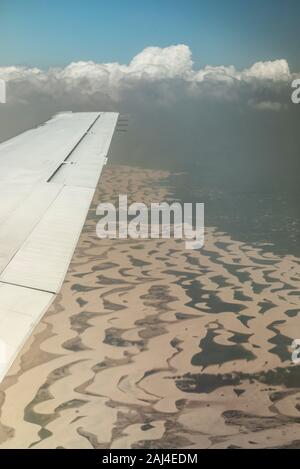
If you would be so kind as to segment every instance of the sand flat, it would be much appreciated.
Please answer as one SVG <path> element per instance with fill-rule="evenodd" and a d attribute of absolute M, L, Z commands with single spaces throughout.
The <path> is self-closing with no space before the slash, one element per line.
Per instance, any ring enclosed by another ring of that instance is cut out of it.
<path fill-rule="evenodd" d="M 291 344 L 298 334 L 298 324 L 300 284 L 300 259 L 292 255 L 284 256 L 264 252 L 263 247 L 246 244 L 213 227 L 206 227 L 205 247 L 199 251 L 187 251 L 182 240 L 99 240 L 96 235 L 96 206 L 101 201 L 115 202 L 119 194 L 128 194 L 129 201 L 149 202 L 175 199 L 168 172 L 110 165 L 104 171 L 83 232 L 61 292 L 22 350 L 0 387 L 0 448 L 225 448 L 229 447 L 256 448 L 287 446 L 298 447 L 300 438 L 300 367 L 291 362 Z"/>

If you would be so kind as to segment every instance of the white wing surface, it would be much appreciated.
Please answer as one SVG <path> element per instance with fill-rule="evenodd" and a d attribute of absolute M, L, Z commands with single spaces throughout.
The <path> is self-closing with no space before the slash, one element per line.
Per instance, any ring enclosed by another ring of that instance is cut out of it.
<path fill-rule="evenodd" d="M 24 343 L 53 300 L 60 289 L 77 243 L 104 164 L 106 163 L 108 151 L 118 118 L 118 113 L 93 113 L 60 113 L 44 124 L 32 130 L 26 132 L 0 145 L 0 382 L 3 378 L 9 367 Z"/>

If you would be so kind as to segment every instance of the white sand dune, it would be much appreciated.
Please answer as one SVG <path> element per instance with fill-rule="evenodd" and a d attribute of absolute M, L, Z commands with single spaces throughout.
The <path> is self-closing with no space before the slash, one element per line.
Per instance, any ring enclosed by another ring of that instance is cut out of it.
<path fill-rule="evenodd" d="M 212 227 L 207 228 L 205 246 L 201 251 L 186 251 L 182 241 L 166 240 L 99 240 L 95 232 L 95 207 L 99 201 L 113 201 L 121 194 L 128 194 L 130 201 L 160 201 L 172 195 L 167 183 L 168 173 L 109 165 L 102 176 L 101 182 L 60 296 L 47 313 L 26 344 L 0 387 L 0 448 L 133 448 L 220 448 L 233 447 L 254 448 L 288 446 L 299 447 L 300 367 L 291 363 L 291 342 L 299 335 L 298 324 L 300 281 L 298 258 L 265 253 L 262 248 L 236 241 Z"/>

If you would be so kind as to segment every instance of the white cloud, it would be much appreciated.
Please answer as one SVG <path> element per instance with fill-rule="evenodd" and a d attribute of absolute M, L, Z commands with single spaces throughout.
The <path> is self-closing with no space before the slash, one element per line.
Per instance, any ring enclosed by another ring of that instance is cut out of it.
<path fill-rule="evenodd" d="M 206 80 L 209 81 L 216 81 L 230 83 L 239 78 L 239 75 L 234 66 L 211 66 L 207 65 L 205 68 L 198 71 L 191 72 L 191 81 L 202 82 Z"/>
<path fill-rule="evenodd" d="M 133 58 L 126 71 L 140 78 L 162 79 L 179 77 L 184 78 L 191 72 L 193 67 L 192 54 L 188 46 L 184 45 L 177 45 L 164 48 L 154 47 L 148 47 Z"/>
<path fill-rule="evenodd" d="M 159 99 L 177 97 L 178 91 L 190 94 L 207 94 L 229 98 L 228 88 L 236 88 L 238 93 L 242 85 L 253 86 L 257 91 L 257 83 L 267 83 L 272 86 L 279 86 L 287 83 L 291 80 L 291 76 L 288 63 L 285 59 L 266 62 L 257 62 L 250 68 L 240 71 L 233 66 L 207 66 L 197 71 L 193 66 L 192 53 L 188 46 L 181 44 L 163 48 L 157 47 L 148 47 L 134 57 L 128 65 L 116 63 L 96 63 L 92 61 L 83 61 L 72 63 L 64 68 L 52 68 L 46 71 L 35 68 L 13 66 L 9 67 L 0 67 L 0 78 L 4 79 L 9 85 L 10 98 L 22 101 L 30 100 L 34 95 L 41 95 L 56 99 L 67 96 L 83 99 L 104 96 L 115 102 L 122 100 L 128 93 L 133 92 L 138 96 L 142 95 L 144 90 L 147 96 L 150 88 Z M 269 107 L 264 102 L 273 102 L 268 96 L 258 108 Z M 276 104 L 272 106 L 276 111 L 278 106 Z"/>
<path fill-rule="evenodd" d="M 258 62 L 248 69 L 245 69 L 241 74 L 241 79 L 249 80 L 253 79 L 264 80 L 270 80 L 275 82 L 282 81 L 287 81 L 291 79 L 291 76 L 288 63 L 284 58 L 280 60 L 271 61 L 263 62 Z"/>

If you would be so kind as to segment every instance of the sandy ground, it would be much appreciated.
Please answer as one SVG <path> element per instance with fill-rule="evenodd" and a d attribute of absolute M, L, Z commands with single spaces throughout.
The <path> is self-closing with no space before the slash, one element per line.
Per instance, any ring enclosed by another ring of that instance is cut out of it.
<path fill-rule="evenodd" d="M 299 259 L 292 256 L 281 257 L 264 253 L 263 247 L 246 245 L 212 227 L 207 228 L 205 246 L 199 251 L 186 251 L 183 241 L 165 240 L 101 240 L 97 238 L 95 209 L 99 201 L 114 201 L 119 194 L 128 194 L 130 201 L 151 202 L 172 199 L 172 188 L 168 186 L 168 173 L 108 165 L 103 175 L 78 246 L 60 295 L 34 331 L 0 387 L 0 448 L 223 448 L 300 447 L 300 366 L 291 363 L 291 342 L 300 335 L 298 316 L 300 287 Z"/>

